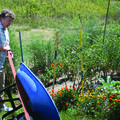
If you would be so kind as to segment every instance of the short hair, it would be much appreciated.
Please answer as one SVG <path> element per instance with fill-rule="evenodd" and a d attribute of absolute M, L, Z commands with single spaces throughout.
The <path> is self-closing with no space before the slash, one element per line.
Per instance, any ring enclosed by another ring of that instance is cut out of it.
<path fill-rule="evenodd" d="M 0 14 L 0 17 L 5 18 L 5 17 L 9 17 L 13 19 L 15 18 L 15 15 L 11 10 L 7 9 L 3 9 Z"/>

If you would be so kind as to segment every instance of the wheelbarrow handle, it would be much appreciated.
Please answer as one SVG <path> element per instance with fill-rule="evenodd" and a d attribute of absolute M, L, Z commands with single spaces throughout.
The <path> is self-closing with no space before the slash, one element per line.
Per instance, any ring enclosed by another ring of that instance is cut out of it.
<path fill-rule="evenodd" d="M 12 60 L 12 56 L 10 51 L 7 51 L 7 57 L 9 61 L 13 75 L 15 81 L 16 78 L 16 73 L 14 65 Z"/>
<path fill-rule="evenodd" d="M 12 60 L 12 56 L 10 51 L 7 51 L 7 57 L 9 60 L 9 61 L 13 75 L 15 81 L 16 83 L 16 73 L 14 65 Z M 21 95 L 20 98 L 24 111 L 26 119 L 26 120 L 30 120 L 29 114 L 28 114 L 23 102 L 22 97 L 21 99 Z M 18 88 L 18 87 L 17 86 L 17 88 Z"/>

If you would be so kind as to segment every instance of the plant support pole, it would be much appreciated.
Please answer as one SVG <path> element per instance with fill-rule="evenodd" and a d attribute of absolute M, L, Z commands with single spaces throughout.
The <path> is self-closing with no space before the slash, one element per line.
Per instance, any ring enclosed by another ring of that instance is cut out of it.
<path fill-rule="evenodd" d="M 59 31 L 57 31 L 56 34 L 56 42 L 55 53 L 54 66 L 54 71 L 53 82 L 53 86 L 52 89 L 54 93 L 54 88 L 55 80 L 56 76 L 55 75 L 56 61 L 57 57 L 57 52 L 58 40 L 58 35 Z"/>
<path fill-rule="evenodd" d="M 110 4 L 110 0 L 108 1 L 108 5 L 106 17 L 104 30 L 103 39 L 103 46 L 104 44 L 105 35 L 106 31 L 106 28 L 108 16 L 109 8 Z"/>
<path fill-rule="evenodd" d="M 21 32 L 19 30 L 19 36 L 20 42 L 21 54 L 22 62 L 24 62 L 23 57 L 22 44 L 21 36 Z"/>
<path fill-rule="evenodd" d="M 83 79 L 83 62 L 82 49 L 82 30 L 80 30 L 80 45 L 81 57 L 81 74 L 82 86 L 82 94 L 84 94 L 84 90 Z"/>

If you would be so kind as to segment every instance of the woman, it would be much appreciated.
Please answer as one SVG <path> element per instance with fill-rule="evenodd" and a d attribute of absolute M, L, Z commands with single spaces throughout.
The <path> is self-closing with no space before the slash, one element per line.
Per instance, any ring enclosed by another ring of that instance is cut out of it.
<path fill-rule="evenodd" d="M 10 10 L 8 9 L 3 9 L 0 14 L 0 89 L 1 91 L 4 87 L 5 85 L 5 75 L 3 65 L 5 61 L 7 53 L 7 51 L 10 51 L 9 41 L 9 37 L 8 28 L 12 23 L 15 17 L 14 13 Z M 13 110 L 7 107 L 2 103 L 0 103 L 0 110 L 3 110 L 8 111 Z M 4 93 L 0 94 L 0 100 L 3 100 L 3 94 Z"/>

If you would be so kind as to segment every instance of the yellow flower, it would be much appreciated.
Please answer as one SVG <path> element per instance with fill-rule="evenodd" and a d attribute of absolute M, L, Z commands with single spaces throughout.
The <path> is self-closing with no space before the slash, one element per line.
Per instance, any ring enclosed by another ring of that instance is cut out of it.
<path fill-rule="evenodd" d="M 80 93 L 81 96 L 84 96 L 82 95 L 84 94 Z"/>
<path fill-rule="evenodd" d="M 90 96 L 88 99 L 89 102 L 90 98 Z"/>
<path fill-rule="evenodd" d="M 78 106 L 80 104 L 77 103 L 76 105 Z"/>
<path fill-rule="evenodd" d="M 104 95 L 100 95 L 101 99 L 103 96 Z"/>
<path fill-rule="evenodd" d="M 85 97 L 89 96 L 87 95 L 87 94 L 83 96 Z"/>
<path fill-rule="evenodd" d="M 80 101 L 80 98 L 77 100 Z"/>
<path fill-rule="evenodd" d="M 90 108 L 93 109 L 93 107 Z"/>
<path fill-rule="evenodd" d="M 94 89 L 92 89 L 92 92 L 94 92 Z"/>
<path fill-rule="evenodd" d="M 96 96 L 99 97 L 99 95 Z"/>
<path fill-rule="evenodd" d="M 90 93 L 90 90 L 87 90 L 88 93 Z"/>
<path fill-rule="evenodd" d="M 56 92 L 59 93 L 61 91 L 59 90 Z"/>
<path fill-rule="evenodd" d="M 92 97 L 92 96 L 91 92 L 89 96 Z"/>
<path fill-rule="evenodd" d="M 99 101 L 96 102 L 99 103 Z"/>
<path fill-rule="evenodd" d="M 80 100 L 83 101 L 83 99 Z"/>
<path fill-rule="evenodd" d="M 99 86 L 97 89 L 98 90 L 100 90 Z"/>

